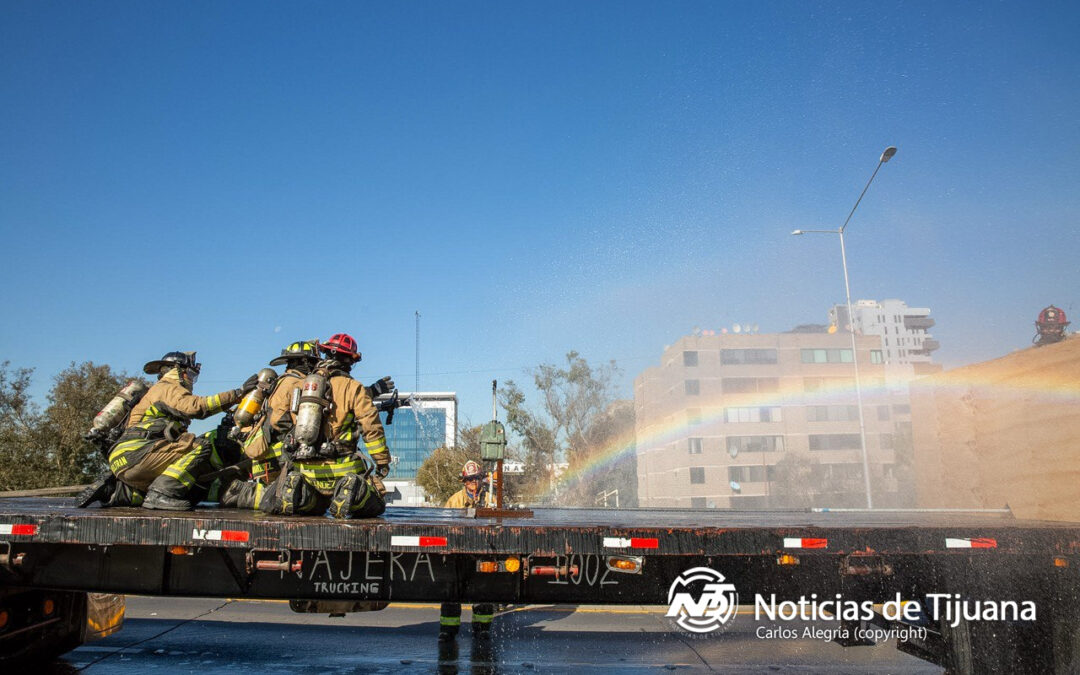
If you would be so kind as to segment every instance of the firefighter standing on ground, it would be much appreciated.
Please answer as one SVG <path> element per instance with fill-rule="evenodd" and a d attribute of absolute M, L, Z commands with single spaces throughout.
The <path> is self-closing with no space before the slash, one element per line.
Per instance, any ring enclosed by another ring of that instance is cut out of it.
<path fill-rule="evenodd" d="M 351 367 L 361 359 L 355 339 L 341 332 L 318 346 L 324 358 L 304 381 L 299 413 L 295 416 L 293 429 L 286 438 L 282 449 L 285 457 L 284 471 L 274 483 L 269 501 L 264 504 L 264 510 L 285 514 L 321 514 L 329 508 L 331 515 L 338 518 L 379 516 L 385 509 L 383 478 L 388 474 L 391 458 L 385 439 L 385 433 L 367 388 L 350 376 Z M 367 464 L 359 453 L 358 441 L 362 436 L 366 450 L 375 466 L 374 472 L 367 476 Z"/>
<path fill-rule="evenodd" d="M 451 496 L 445 503 L 445 508 L 472 508 L 483 506 L 486 498 L 486 491 L 483 486 L 483 472 L 477 462 L 470 460 L 463 466 L 461 479 L 464 484 L 463 488 Z M 461 623 L 461 613 L 462 607 L 460 603 L 442 603 L 441 608 L 439 641 L 443 642 L 453 640 L 456 636 Z M 494 604 L 489 603 L 473 604 L 473 636 L 488 637 L 495 610 Z"/>
<path fill-rule="evenodd" d="M 109 468 L 118 481 L 108 505 L 141 506 L 154 509 L 189 510 L 200 495 L 196 483 L 199 476 L 211 470 L 214 451 L 213 439 L 197 437 L 186 431 L 191 419 L 207 418 L 238 402 L 245 393 L 255 386 L 255 376 L 249 378 L 242 387 L 205 397 L 193 395 L 192 389 L 201 369 L 194 352 L 169 352 L 160 359 L 144 364 L 144 373 L 158 376 L 158 380 L 132 409 L 125 431 L 109 453 Z"/>

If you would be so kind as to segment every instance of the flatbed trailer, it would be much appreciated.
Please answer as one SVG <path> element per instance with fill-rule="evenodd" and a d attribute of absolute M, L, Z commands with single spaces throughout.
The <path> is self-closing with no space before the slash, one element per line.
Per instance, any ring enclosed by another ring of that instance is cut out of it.
<path fill-rule="evenodd" d="M 378 608 L 397 601 L 668 605 L 681 574 L 695 568 L 713 569 L 738 591 L 741 605 L 817 598 L 881 604 L 894 600 L 918 601 L 925 610 L 933 593 L 967 601 L 1028 601 L 1038 615 L 987 620 L 927 615 L 885 618 L 875 604 L 875 615 L 835 621 L 850 630 L 836 641 L 851 647 L 869 643 L 854 628 L 870 625 L 921 627 L 922 638 L 896 642 L 900 649 L 955 672 L 1080 672 L 1080 524 L 1026 521 L 996 515 L 952 513 L 671 510 L 661 509 L 536 509 L 532 518 L 476 517 L 473 511 L 391 506 L 380 519 L 339 521 L 321 517 L 281 517 L 214 507 L 175 514 L 123 508 L 75 509 L 70 499 L 0 499 L 0 608 L 45 598 L 77 611 L 80 593 L 289 599 L 294 610 L 338 613 Z M 9 610 L 7 625 L 0 628 L 0 654 L 21 654 L 40 636 L 32 630 L 35 614 Z"/>

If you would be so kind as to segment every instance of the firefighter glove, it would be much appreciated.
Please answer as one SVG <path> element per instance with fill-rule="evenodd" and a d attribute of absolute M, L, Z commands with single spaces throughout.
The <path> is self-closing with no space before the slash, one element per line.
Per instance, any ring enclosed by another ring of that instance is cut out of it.
<path fill-rule="evenodd" d="M 395 388 L 395 384 L 390 375 L 383 378 L 373 383 L 367 388 L 372 399 L 377 398 L 378 396 L 391 393 Z"/>
<path fill-rule="evenodd" d="M 241 388 L 242 393 L 245 394 L 255 389 L 258 383 L 258 374 L 253 374 L 244 382 Z"/>
<path fill-rule="evenodd" d="M 372 455 L 372 458 L 376 465 L 375 472 L 376 475 L 382 478 L 388 476 L 391 460 L 390 453 L 385 451 Z"/>
<path fill-rule="evenodd" d="M 369 481 L 379 494 L 383 498 L 387 493 L 387 489 L 379 476 L 374 475 L 369 477 Z"/>

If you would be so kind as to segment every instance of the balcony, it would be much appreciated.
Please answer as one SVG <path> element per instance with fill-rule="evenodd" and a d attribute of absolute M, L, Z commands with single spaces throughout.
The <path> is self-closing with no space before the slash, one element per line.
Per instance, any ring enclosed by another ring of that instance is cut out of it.
<path fill-rule="evenodd" d="M 905 328 L 911 330 L 920 329 L 927 330 L 935 325 L 935 320 L 926 316 L 911 316 L 907 315 L 903 317 L 903 321 Z"/>

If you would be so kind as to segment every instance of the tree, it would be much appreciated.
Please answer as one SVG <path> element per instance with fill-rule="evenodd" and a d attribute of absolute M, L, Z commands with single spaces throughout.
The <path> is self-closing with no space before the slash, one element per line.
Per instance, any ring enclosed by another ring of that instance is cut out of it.
<path fill-rule="evenodd" d="M 428 496 L 429 500 L 440 506 L 453 494 L 462 488 L 461 475 L 461 469 L 465 462 L 471 459 L 479 462 L 479 453 L 473 454 L 463 446 L 439 447 L 426 458 L 417 471 L 417 483 L 425 492 Z"/>
<path fill-rule="evenodd" d="M 544 363 L 531 372 L 542 403 L 538 410 L 528 408 L 524 392 L 511 380 L 500 393 L 500 401 L 507 414 L 507 424 L 520 439 L 525 453 L 526 475 L 522 489 L 525 498 L 532 502 L 549 503 L 557 500 L 561 504 L 592 506 L 598 494 L 614 486 L 619 487 L 621 505 L 623 490 L 629 495 L 636 494 L 636 470 L 633 449 L 633 406 L 627 402 L 614 405 L 614 380 L 619 371 L 614 361 L 600 366 L 592 366 L 574 350 L 566 355 L 565 367 Z M 564 459 L 570 467 L 561 481 L 556 481 L 556 464 Z M 637 503 L 633 495 L 630 503 Z M 597 470 L 584 472 L 589 467 Z"/>
<path fill-rule="evenodd" d="M 12 369 L 7 361 L 0 365 L 0 490 L 24 489 L 85 483 L 105 469 L 105 461 L 97 449 L 81 437 L 91 426 L 94 416 L 119 390 L 129 378 L 126 374 L 114 372 L 108 365 L 96 365 L 91 362 L 71 365 L 55 377 L 47 399 L 49 404 L 43 413 L 27 396 L 33 371 L 29 369 Z"/>
<path fill-rule="evenodd" d="M 43 417 L 39 409 L 30 399 L 27 393 L 31 385 L 33 369 L 12 369 L 8 360 L 0 364 L 0 490 L 15 490 L 42 486 L 40 480 L 45 472 L 41 455 L 37 450 L 40 446 L 39 435 Z"/>
<path fill-rule="evenodd" d="M 832 465 L 819 463 L 818 459 L 799 453 L 791 453 L 774 465 L 775 477 L 769 481 L 770 496 L 769 507 L 782 508 L 841 507 L 858 506 L 863 497 L 861 465 Z M 852 466 L 857 466 L 857 472 L 848 470 Z"/>

